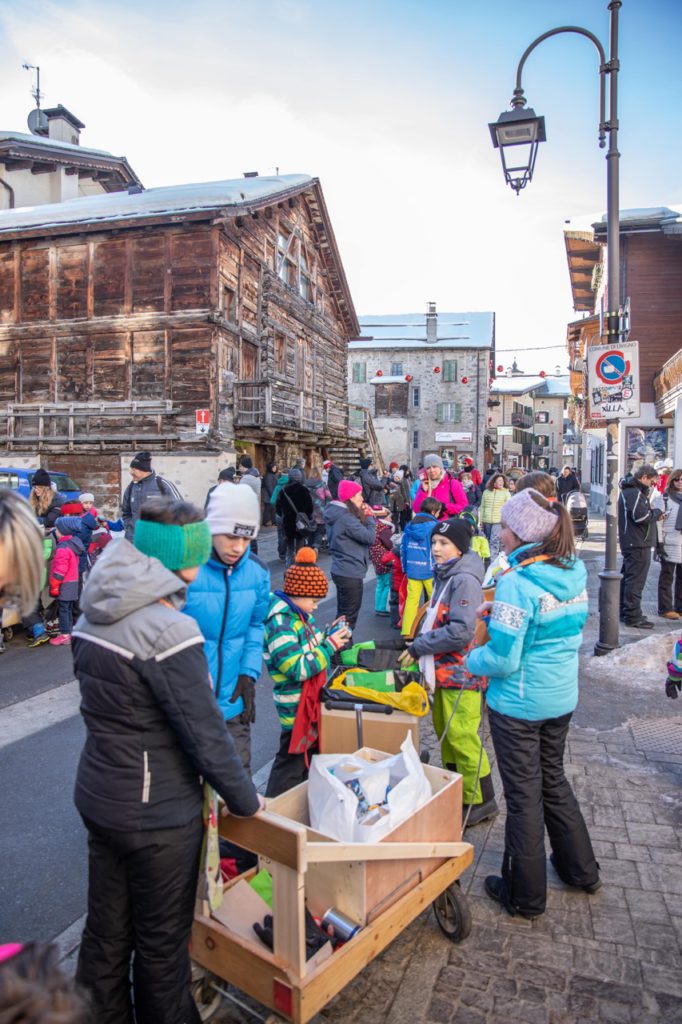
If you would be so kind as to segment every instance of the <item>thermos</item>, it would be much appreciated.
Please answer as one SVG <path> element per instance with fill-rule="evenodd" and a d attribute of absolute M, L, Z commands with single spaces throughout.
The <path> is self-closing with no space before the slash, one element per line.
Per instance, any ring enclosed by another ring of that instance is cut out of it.
<path fill-rule="evenodd" d="M 362 927 L 336 908 L 332 907 L 327 910 L 323 916 L 321 921 L 323 929 L 332 934 L 334 939 L 339 942 L 346 942 L 356 935 Z"/>

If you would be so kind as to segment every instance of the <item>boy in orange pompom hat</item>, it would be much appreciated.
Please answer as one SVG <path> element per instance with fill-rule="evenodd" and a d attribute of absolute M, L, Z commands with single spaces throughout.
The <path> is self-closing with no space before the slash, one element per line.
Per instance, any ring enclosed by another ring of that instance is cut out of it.
<path fill-rule="evenodd" d="M 351 631 L 344 619 L 338 619 L 325 631 L 317 630 L 312 614 L 328 591 L 328 581 L 324 573 L 316 564 L 317 553 L 311 548 L 303 546 L 296 554 L 294 562 L 286 571 L 282 590 L 272 593 L 265 621 L 264 647 L 266 664 L 274 683 L 274 700 L 282 731 L 279 749 L 275 757 L 265 796 L 273 797 L 304 781 L 308 775 L 309 753 L 317 748 L 319 712 L 319 691 L 326 681 L 327 671 L 334 656 L 350 639 Z"/>

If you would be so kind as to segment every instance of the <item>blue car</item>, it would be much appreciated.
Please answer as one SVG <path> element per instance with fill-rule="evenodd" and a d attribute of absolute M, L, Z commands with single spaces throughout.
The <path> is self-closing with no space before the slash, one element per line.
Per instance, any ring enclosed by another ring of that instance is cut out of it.
<path fill-rule="evenodd" d="M 0 467 L 0 487 L 8 488 L 17 491 L 25 498 L 28 499 L 32 485 L 35 469 L 24 469 L 9 467 Z M 48 469 L 53 484 L 58 492 L 62 494 L 67 500 L 77 500 L 81 492 L 81 488 L 65 473 Z"/>

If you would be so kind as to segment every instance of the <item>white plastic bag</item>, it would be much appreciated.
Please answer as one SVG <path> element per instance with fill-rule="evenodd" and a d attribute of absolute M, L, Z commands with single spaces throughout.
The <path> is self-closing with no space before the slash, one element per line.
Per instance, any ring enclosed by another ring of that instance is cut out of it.
<path fill-rule="evenodd" d="M 402 822 L 430 799 L 432 790 L 409 734 L 401 746 L 401 753 L 373 764 L 353 755 L 314 755 L 311 760 L 308 785 L 308 797 L 310 824 L 315 830 L 343 842 L 376 842 Z M 384 793 L 387 771 L 391 788 L 382 815 L 370 815 L 372 823 L 364 824 L 357 817 L 358 799 L 355 793 L 344 784 L 342 778 L 357 777 L 366 793 L 376 799 L 381 789 Z M 341 777 L 331 774 L 330 769 L 336 769 Z"/>

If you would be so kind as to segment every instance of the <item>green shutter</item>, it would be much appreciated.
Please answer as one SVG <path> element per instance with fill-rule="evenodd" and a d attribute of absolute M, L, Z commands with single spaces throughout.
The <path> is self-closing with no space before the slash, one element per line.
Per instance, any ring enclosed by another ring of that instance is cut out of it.
<path fill-rule="evenodd" d="M 462 418 L 462 403 L 457 402 L 453 404 L 454 411 L 453 423 L 460 423 Z"/>
<path fill-rule="evenodd" d="M 436 420 L 439 424 L 444 422 L 444 408 L 443 403 L 438 403 L 436 409 Z"/>

